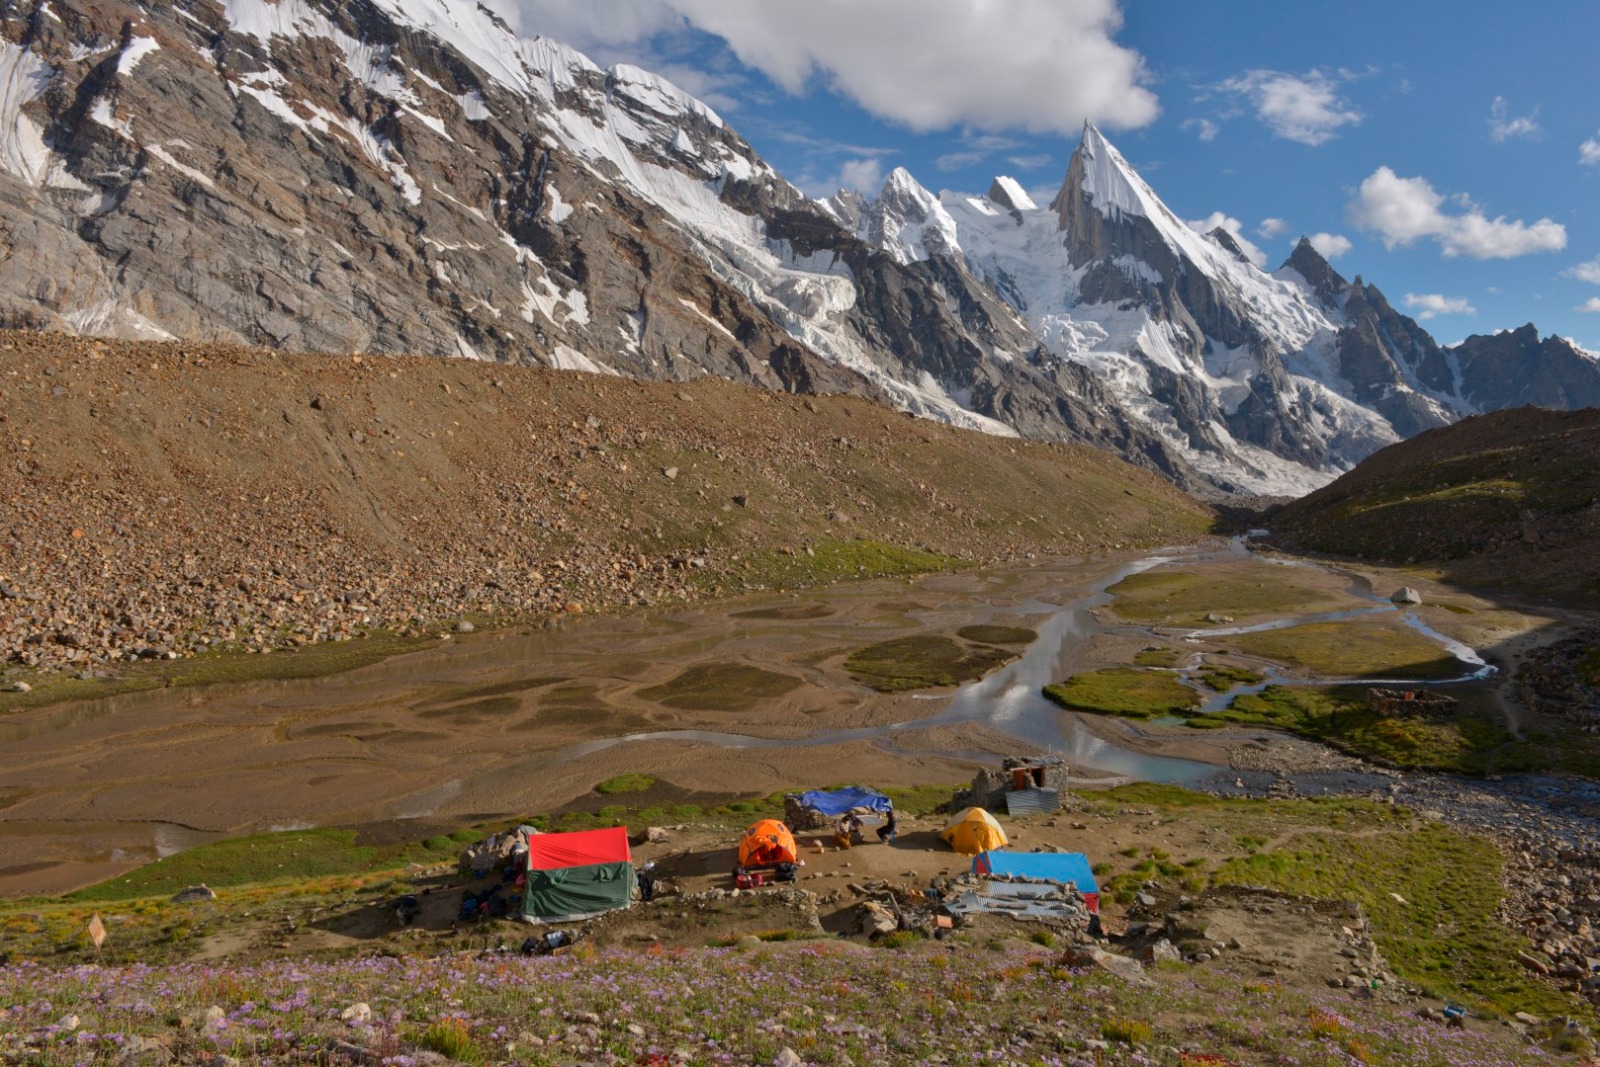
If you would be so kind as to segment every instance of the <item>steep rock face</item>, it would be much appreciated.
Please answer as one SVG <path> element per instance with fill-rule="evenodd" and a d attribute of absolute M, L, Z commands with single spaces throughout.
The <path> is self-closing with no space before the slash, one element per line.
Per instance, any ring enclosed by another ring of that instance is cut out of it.
<path fill-rule="evenodd" d="M 6 20 L 7 47 L 38 57 L 54 73 L 27 109 L 68 181 L 38 185 L 15 173 L 0 176 L 10 245 L 32 249 L 29 261 L 8 256 L 0 275 L 0 315 L 6 323 L 138 337 L 187 336 L 316 351 L 389 350 L 681 377 L 711 372 L 774 388 L 814 386 L 869 391 L 861 376 L 830 367 L 703 266 L 687 237 L 671 227 L 640 225 L 648 206 L 549 134 L 554 102 L 566 104 L 575 125 L 608 109 L 644 128 L 653 107 L 675 108 L 675 130 L 691 130 L 699 154 L 754 171 L 715 116 L 641 72 L 603 72 L 560 47 L 526 41 L 514 58 L 523 81 L 548 91 L 515 93 L 430 34 L 419 33 L 377 5 L 256 4 L 248 2 L 192 11 L 101 2 L 39 4 L 29 18 Z M 648 152 L 663 155 L 690 141 L 657 132 Z M 41 293 L 40 276 L 58 279 Z"/>
<path fill-rule="evenodd" d="M 68 0 L 7 11 L 0 23 L 6 69 L 17 71 L 22 91 L 7 95 L 8 150 L 0 155 L 0 324 L 140 338 L 197 337 L 315 351 L 383 350 L 518 362 L 651 378 L 688 378 L 708 373 L 773 389 L 869 394 L 923 415 L 991 432 L 1106 443 L 1191 486 L 1201 480 L 1087 377 L 1041 373 L 1025 359 L 1039 344 L 1009 309 L 980 287 L 873 252 L 856 240 L 848 198 L 831 208 L 809 200 L 778 176 L 713 110 L 659 77 L 626 65 L 606 70 L 548 39 L 519 40 L 487 10 L 452 1 L 227 0 L 220 7 Z M 875 217 L 880 245 L 908 226 L 935 234 L 943 208 L 902 171 Z"/>
<path fill-rule="evenodd" d="M 1335 343 L 1339 375 L 1351 385 L 1353 397 L 1380 412 L 1403 438 L 1450 423 L 1457 414 L 1454 377 L 1448 359 L 1434 340 L 1414 320 L 1395 311 L 1381 291 L 1358 278 L 1348 283 L 1304 237 L 1283 266 L 1303 279 L 1326 311 L 1344 319 Z"/>
<path fill-rule="evenodd" d="M 1460 366 L 1462 395 L 1482 412 L 1526 405 L 1560 409 L 1574 409 L 1600 406 L 1600 361 L 1565 339 L 1554 335 L 1541 340 L 1537 328 L 1531 323 L 1515 330 L 1491 335 L 1474 335 L 1447 351 Z"/>

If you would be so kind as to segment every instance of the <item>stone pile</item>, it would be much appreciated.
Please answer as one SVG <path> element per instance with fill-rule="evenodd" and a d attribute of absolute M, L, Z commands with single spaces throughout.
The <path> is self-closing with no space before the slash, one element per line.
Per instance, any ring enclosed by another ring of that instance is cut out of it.
<path fill-rule="evenodd" d="M 1585 733 L 1600 733 L 1600 632 L 1590 631 L 1534 650 L 1525 659 L 1518 671 L 1516 681 L 1519 699 L 1533 710 L 1568 720 Z"/>

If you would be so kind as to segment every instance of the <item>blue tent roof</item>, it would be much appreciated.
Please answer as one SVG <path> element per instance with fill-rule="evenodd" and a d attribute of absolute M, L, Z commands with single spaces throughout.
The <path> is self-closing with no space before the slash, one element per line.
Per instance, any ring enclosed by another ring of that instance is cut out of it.
<path fill-rule="evenodd" d="M 1086 856 L 1082 853 L 1016 853 L 996 850 L 979 854 L 973 861 L 973 872 L 1031 878 L 1073 884 L 1082 893 L 1098 893 L 1098 885 Z"/>
<path fill-rule="evenodd" d="M 832 791 L 811 791 L 801 794 L 800 801 L 805 807 L 813 809 L 827 816 L 838 816 L 854 809 L 862 808 L 877 812 L 888 812 L 892 807 L 892 803 L 885 795 L 869 789 L 858 787 L 849 787 Z"/>

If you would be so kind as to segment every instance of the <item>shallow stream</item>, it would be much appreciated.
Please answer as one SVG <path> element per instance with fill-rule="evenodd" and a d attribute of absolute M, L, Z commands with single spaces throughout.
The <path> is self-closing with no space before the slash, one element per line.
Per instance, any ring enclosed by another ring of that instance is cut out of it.
<path fill-rule="evenodd" d="M 1011 738 L 1063 756 L 1083 776 L 1259 790 L 1262 776 L 1227 770 L 1228 750 L 1198 731 L 1174 730 L 1168 748 L 1214 761 L 1151 754 L 1147 727 L 1064 712 L 1041 695 L 1043 687 L 1091 664 L 1096 640 L 1203 647 L 1209 639 L 1258 628 L 1175 631 L 1101 620 L 1095 614 L 1123 578 L 1171 562 L 1191 570 L 1253 558 L 1243 540 L 1217 548 L 1175 550 L 1125 562 L 1038 561 L 982 571 L 857 583 L 788 596 L 774 594 L 584 620 L 568 627 L 471 635 L 339 676 L 136 693 L 18 713 L 0 721 L 0 894 L 60 891 L 207 839 L 273 828 L 391 823 L 422 818 L 469 821 L 557 808 L 621 771 L 658 775 L 682 792 L 747 795 L 795 784 L 796 775 L 832 780 L 952 781 L 1012 750 Z M 845 652 L 880 640 L 991 623 L 1027 626 L 1038 634 L 1013 661 L 982 679 L 953 690 L 883 696 L 860 687 L 838 666 Z M 651 698 L 651 691 L 692 668 L 732 664 L 801 680 L 785 695 L 721 710 L 680 710 Z M 1390 612 L 1461 662 L 1460 682 L 1487 674 L 1482 657 L 1372 594 L 1363 581 L 1323 567 L 1371 606 L 1275 621 L 1271 627 Z M 1210 697 L 1212 711 L 1258 684 Z M 1296 778 L 1303 792 L 1319 791 L 1316 777 Z M 1367 786 L 1341 775 L 1330 787 Z M 1274 734 L 1243 728 L 1246 740 Z"/>

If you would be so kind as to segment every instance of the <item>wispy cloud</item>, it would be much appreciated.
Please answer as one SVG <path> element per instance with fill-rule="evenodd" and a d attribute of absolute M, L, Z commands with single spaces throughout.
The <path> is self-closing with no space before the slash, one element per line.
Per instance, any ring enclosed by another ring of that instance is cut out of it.
<path fill-rule="evenodd" d="M 1592 284 L 1600 285 L 1600 255 L 1594 259 L 1578 264 L 1563 272 L 1564 276 L 1569 277 Z"/>
<path fill-rule="evenodd" d="M 802 148 L 815 155 L 833 156 L 846 155 L 877 158 L 897 154 L 900 150 L 894 147 L 863 145 L 815 136 L 803 130 L 797 130 L 787 124 L 772 123 L 758 117 L 746 124 L 752 129 L 759 130 L 764 137 Z"/>
<path fill-rule="evenodd" d="M 1403 299 L 1405 306 L 1419 311 L 1417 318 L 1424 321 L 1432 319 L 1441 314 L 1455 314 L 1476 315 L 1476 310 L 1466 298 L 1447 297 L 1439 294 L 1418 294 L 1406 293 Z"/>
<path fill-rule="evenodd" d="M 1531 253 L 1560 250 L 1567 245 L 1566 227 L 1546 217 L 1530 223 L 1498 216 L 1491 220 L 1466 197 L 1458 197 L 1465 209 L 1455 215 L 1444 210 L 1445 199 L 1423 177 L 1402 178 L 1388 167 L 1381 167 L 1364 181 L 1349 208 L 1350 219 L 1360 228 L 1380 234 L 1387 248 L 1410 245 L 1421 237 L 1436 240 L 1446 257 L 1463 255 L 1478 259 L 1510 258 Z"/>
<path fill-rule="evenodd" d="M 1580 164 L 1593 166 L 1600 165 L 1600 131 L 1594 136 L 1579 144 L 1579 160 Z"/>
<path fill-rule="evenodd" d="M 1008 157 L 1007 161 L 1023 172 L 1038 170 L 1051 164 L 1056 159 L 1053 155 L 1046 153 L 1027 155 L 1016 155 Z"/>
<path fill-rule="evenodd" d="M 948 172 L 974 166 L 999 153 L 1022 147 L 1023 142 L 1001 135 L 972 133 L 962 138 L 961 147 L 938 157 L 934 163 L 939 170 Z"/>
<path fill-rule="evenodd" d="M 1207 118 L 1190 118 L 1181 123 L 1181 129 L 1188 131 L 1194 131 L 1198 139 L 1203 142 L 1214 141 L 1220 132 L 1219 124 Z"/>
<path fill-rule="evenodd" d="M 1256 233 L 1264 239 L 1271 240 L 1289 231 L 1291 227 L 1285 220 L 1274 217 L 1269 217 L 1262 220 L 1256 229 Z"/>
<path fill-rule="evenodd" d="M 1218 89 L 1249 103 L 1256 115 L 1276 136 L 1312 146 L 1320 145 L 1333 138 L 1342 127 L 1359 123 L 1365 116 L 1339 94 L 1340 84 L 1354 76 L 1353 72 L 1338 72 L 1331 74 L 1316 70 L 1300 75 L 1277 71 L 1257 69 L 1231 78 L 1219 84 Z"/>
<path fill-rule="evenodd" d="M 1588 314 L 1600 314 L 1600 297 L 1591 297 L 1575 308 L 1576 312 Z"/>
<path fill-rule="evenodd" d="M 1488 122 L 1491 140 L 1498 143 L 1514 138 L 1537 140 L 1542 139 L 1543 131 L 1537 120 L 1539 109 L 1537 105 L 1529 115 L 1514 117 L 1510 116 L 1508 103 L 1504 97 L 1496 96 L 1492 102 Z"/>

